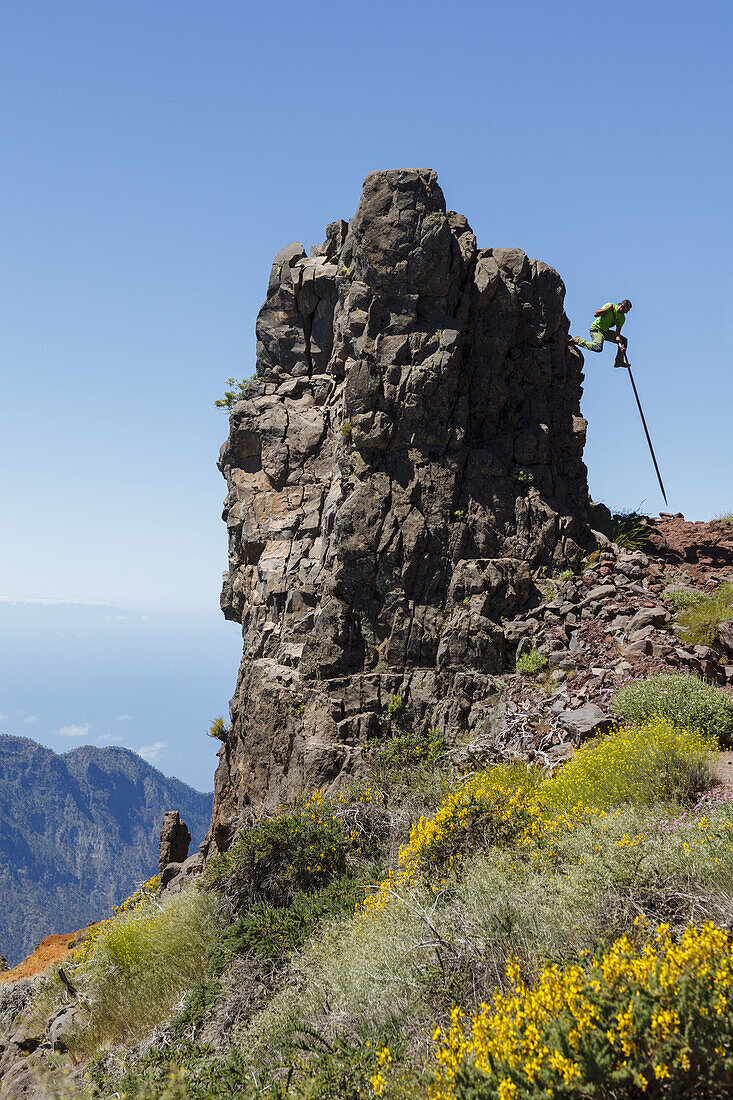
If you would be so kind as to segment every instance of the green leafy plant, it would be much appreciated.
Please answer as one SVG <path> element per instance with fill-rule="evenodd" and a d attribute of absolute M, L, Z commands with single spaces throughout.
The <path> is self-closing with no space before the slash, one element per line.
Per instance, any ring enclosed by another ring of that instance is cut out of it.
<path fill-rule="evenodd" d="M 391 694 L 387 706 L 387 710 L 389 715 L 393 716 L 400 713 L 404 708 L 405 704 L 403 698 L 397 694 Z"/>
<path fill-rule="evenodd" d="M 222 973 L 230 959 L 238 955 L 252 954 L 262 959 L 273 960 L 285 957 L 294 949 L 303 945 L 320 923 L 354 911 L 355 906 L 363 900 L 366 880 L 363 874 L 349 872 L 314 892 L 296 892 L 288 906 L 278 907 L 262 901 L 256 903 L 240 918 L 225 928 L 220 934 L 210 956 L 209 973 L 215 976 Z"/>
<path fill-rule="evenodd" d="M 684 641 L 694 644 L 713 645 L 718 640 L 720 623 L 733 617 L 733 583 L 724 583 L 710 596 L 703 596 L 684 607 L 677 614 L 676 623 L 680 630 L 680 635 Z"/>
<path fill-rule="evenodd" d="M 670 602 L 674 611 L 681 611 L 705 602 L 706 597 L 704 593 L 687 589 L 674 589 L 667 593 L 665 598 Z"/>
<path fill-rule="evenodd" d="M 723 691 L 691 674 L 660 674 L 644 680 L 633 681 L 621 686 L 613 696 L 610 704 L 612 712 L 625 721 L 636 723 L 645 722 L 656 716 L 660 716 L 678 725 L 694 730 L 701 730 L 716 736 L 723 742 L 728 742 L 733 734 L 733 699 Z"/>
<path fill-rule="evenodd" d="M 379 778 L 386 779 L 392 778 L 395 773 L 400 773 L 422 764 L 435 761 L 446 749 L 445 738 L 440 731 L 424 727 L 420 729 L 411 729 L 399 732 L 385 739 L 379 738 L 371 738 L 365 743 L 364 756 L 375 768 Z"/>
<path fill-rule="evenodd" d="M 534 675 L 544 670 L 548 667 L 549 662 L 547 657 L 539 653 L 535 648 L 527 653 L 521 655 L 516 662 L 516 671 L 523 674 L 530 675 Z"/>
<path fill-rule="evenodd" d="M 230 389 L 225 392 L 223 397 L 218 399 L 214 402 L 215 407 L 220 408 L 231 409 L 238 402 L 242 400 L 246 397 L 249 384 L 252 379 L 238 381 L 234 378 L 229 378 L 227 383 Z M 258 378 L 260 373 L 256 371 L 253 377 Z"/>
<path fill-rule="evenodd" d="M 352 431 L 352 427 L 350 421 L 345 421 L 342 425 L 340 431 L 341 437 L 343 441 L 347 441 L 351 435 Z"/>
<path fill-rule="evenodd" d="M 453 516 L 454 520 L 462 521 L 465 516 L 465 510 L 461 509 L 458 509 L 453 512 Z"/>
<path fill-rule="evenodd" d="M 225 741 L 229 733 L 229 728 L 226 724 L 223 717 L 218 717 L 212 721 L 207 735 L 217 740 Z"/>

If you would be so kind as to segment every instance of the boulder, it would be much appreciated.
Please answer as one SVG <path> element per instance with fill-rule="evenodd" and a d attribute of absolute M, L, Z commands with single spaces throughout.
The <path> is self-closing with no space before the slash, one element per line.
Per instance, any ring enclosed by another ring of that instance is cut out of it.
<path fill-rule="evenodd" d="M 555 713 L 559 722 L 573 735 L 581 741 L 606 732 L 614 726 L 614 719 L 609 717 L 600 707 L 592 703 L 588 703 L 581 707 L 574 709 L 561 709 Z"/>
<path fill-rule="evenodd" d="M 664 607 L 658 606 L 649 608 L 644 607 L 635 613 L 627 626 L 628 633 L 647 627 L 662 627 L 670 618 L 670 614 Z"/>
<path fill-rule="evenodd" d="M 648 638 L 637 640 L 632 642 L 623 649 L 623 656 L 627 659 L 637 659 L 642 656 L 651 655 L 653 650 L 652 642 Z"/>
<path fill-rule="evenodd" d="M 733 656 L 733 620 L 725 620 L 719 624 L 719 632 L 718 636 L 720 644 L 725 652 L 728 656 Z"/>

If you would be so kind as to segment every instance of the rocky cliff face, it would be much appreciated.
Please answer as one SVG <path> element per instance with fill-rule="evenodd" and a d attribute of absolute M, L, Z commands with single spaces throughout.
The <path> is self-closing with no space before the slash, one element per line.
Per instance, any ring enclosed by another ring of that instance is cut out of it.
<path fill-rule="evenodd" d="M 222 598 L 223 613 L 243 625 L 244 651 L 227 736 L 216 773 L 213 836 L 216 847 L 225 848 L 248 805 L 275 804 L 306 786 L 327 786 L 359 772 L 363 741 L 383 734 L 389 705 L 451 736 L 478 730 L 487 720 L 493 679 L 510 657 L 500 620 L 521 610 L 532 597 L 531 572 L 541 566 L 562 567 L 577 560 L 586 531 L 587 484 L 582 455 L 586 425 L 580 414 L 582 358 L 569 347 L 563 282 L 553 269 L 515 248 L 479 248 L 465 216 L 448 211 L 434 171 L 383 171 L 368 175 L 355 217 L 328 225 L 326 241 L 307 256 L 301 244 L 290 244 L 276 256 L 258 323 L 257 375 L 232 411 L 230 433 L 219 462 L 229 488 L 224 509 L 231 547 Z"/>

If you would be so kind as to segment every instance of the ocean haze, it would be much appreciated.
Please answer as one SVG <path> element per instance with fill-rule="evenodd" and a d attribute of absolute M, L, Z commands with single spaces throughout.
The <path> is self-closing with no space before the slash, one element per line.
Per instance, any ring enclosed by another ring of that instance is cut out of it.
<path fill-rule="evenodd" d="M 207 736 L 208 727 L 215 716 L 228 714 L 228 701 L 234 687 L 241 646 L 238 627 L 224 621 L 219 609 L 132 609 L 96 603 L 33 600 L 0 600 L 0 733 L 31 738 L 61 754 L 84 744 L 121 745 L 140 754 L 166 774 L 176 776 L 200 792 L 212 790 L 218 743 Z"/>

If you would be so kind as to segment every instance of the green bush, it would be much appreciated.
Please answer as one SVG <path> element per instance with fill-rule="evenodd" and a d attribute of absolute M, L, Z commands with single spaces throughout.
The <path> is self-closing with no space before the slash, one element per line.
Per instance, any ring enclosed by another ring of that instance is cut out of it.
<path fill-rule="evenodd" d="M 289 905 L 297 893 L 307 893 L 319 890 L 346 874 L 361 851 L 358 834 L 341 819 L 335 818 L 320 792 L 316 792 L 305 806 L 270 819 L 263 819 L 240 833 L 230 849 L 209 862 L 204 883 L 220 890 L 236 914 L 258 902 L 278 907 Z"/>
<path fill-rule="evenodd" d="M 712 596 L 703 596 L 689 603 L 678 612 L 675 623 L 680 629 L 680 635 L 683 640 L 691 644 L 713 645 L 718 639 L 720 622 L 733 618 L 733 583 L 721 584 Z"/>
<path fill-rule="evenodd" d="M 215 407 L 230 409 L 238 402 L 242 400 L 246 397 L 249 383 L 252 379 L 240 381 L 230 377 L 228 384 L 232 389 L 225 391 L 224 396 L 214 402 Z M 258 377 L 257 372 L 253 377 Z"/>
<path fill-rule="evenodd" d="M 424 763 L 433 762 L 445 751 L 446 745 L 443 734 L 436 730 L 422 728 L 418 729 L 401 730 L 386 738 L 371 738 L 365 743 L 364 756 L 374 767 L 379 779 L 391 779 L 395 773 L 404 772 Z"/>
<path fill-rule="evenodd" d="M 539 653 L 536 649 L 532 649 L 531 651 L 520 656 L 516 662 L 516 671 L 523 674 L 534 675 L 548 667 L 549 662 L 547 657 Z"/>
<path fill-rule="evenodd" d="M 707 684 L 692 674 L 660 674 L 644 680 L 632 681 L 622 686 L 611 699 L 611 710 L 621 719 L 634 723 L 644 722 L 658 714 L 676 725 L 707 732 L 719 738 L 722 743 L 727 743 L 733 733 L 733 699 L 715 686 Z"/>
<path fill-rule="evenodd" d="M 359 902 L 363 901 L 365 881 L 364 876 L 347 874 L 314 893 L 297 893 L 287 907 L 277 907 L 259 901 L 239 919 L 225 928 L 220 934 L 210 956 L 209 967 L 211 975 L 218 975 L 224 970 L 230 959 L 237 955 L 252 954 L 266 960 L 280 959 L 304 944 L 320 923 L 353 911 Z"/>

